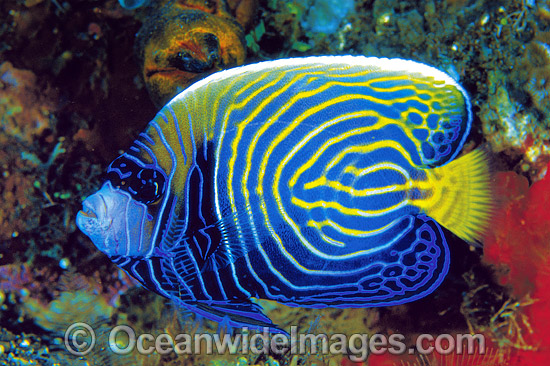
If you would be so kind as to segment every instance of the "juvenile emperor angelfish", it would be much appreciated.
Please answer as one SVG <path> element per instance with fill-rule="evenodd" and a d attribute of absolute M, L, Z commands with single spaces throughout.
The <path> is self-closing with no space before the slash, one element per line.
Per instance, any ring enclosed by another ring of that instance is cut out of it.
<path fill-rule="evenodd" d="M 449 270 L 450 253 L 440 224 L 468 242 L 478 240 L 488 223 L 491 204 L 488 163 L 485 154 L 479 149 L 454 160 L 467 138 L 472 122 L 470 101 L 463 88 L 446 74 L 430 66 L 407 60 L 341 56 L 277 59 L 215 73 L 187 88 L 162 108 L 129 149 L 110 164 L 105 182 L 99 191 L 86 199 L 77 217 L 77 225 L 102 252 L 147 288 L 205 317 L 234 326 L 268 327 L 278 329 L 251 298 L 268 299 L 296 307 L 379 307 L 401 304 L 422 298 L 437 289 Z"/>

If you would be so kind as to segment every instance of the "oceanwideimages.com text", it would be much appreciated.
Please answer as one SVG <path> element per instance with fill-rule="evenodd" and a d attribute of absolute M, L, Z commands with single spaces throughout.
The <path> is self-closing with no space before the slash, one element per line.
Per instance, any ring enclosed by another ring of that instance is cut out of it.
<path fill-rule="evenodd" d="M 442 334 L 438 335 L 422 334 L 417 337 L 413 346 L 409 346 L 406 337 L 401 334 L 370 334 L 362 333 L 348 335 L 340 333 L 330 334 L 321 334 L 300 333 L 296 326 L 292 326 L 289 334 L 273 333 L 266 328 L 261 332 L 251 331 L 244 327 L 238 334 L 198 333 L 191 334 L 183 333 L 172 335 L 167 333 L 153 334 L 148 333 L 138 334 L 128 325 L 119 325 L 109 330 L 107 348 L 112 352 L 118 354 L 128 354 L 135 351 L 145 355 L 156 353 L 161 355 L 175 353 L 179 355 L 190 354 L 280 354 L 303 355 L 310 354 L 333 355 L 348 355 L 353 362 L 364 362 L 370 354 L 383 354 L 387 352 L 394 354 L 429 354 L 436 352 L 443 355 L 452 353 L 459 354 L 485 354 L 485 340 L 482 334 Z M 64 340 L 67 350 L 74 355 L 84 356 L 92 351 L 96 345 L 96 336 L 93 328 L 88 323 L 75 323 L 66 329 Z"/>

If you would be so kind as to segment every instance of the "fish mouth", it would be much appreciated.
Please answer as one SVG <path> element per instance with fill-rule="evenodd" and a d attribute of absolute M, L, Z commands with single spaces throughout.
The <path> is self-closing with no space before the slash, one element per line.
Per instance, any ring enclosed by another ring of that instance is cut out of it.
<path fill-rule="evenodd" d="M 91 205 L 88 201 L 84 201 L 83 204 L 83 209 L 78 212 L 78 214 L 87 218 L 92 219 L 98 219 L 96 213 Z"/>
<path fill-rule="evenodd" d="M 108 207 L 104 197 L 102 193 L 97 193 L 90 196 L 82 202 L 82 206 L 83 204 L 82 210 L 79 211 L 77 215 L 77 224 L 86 234 L 86 228 L 90 228 L 92 226 L 100 227 L 107 216 Z"/>

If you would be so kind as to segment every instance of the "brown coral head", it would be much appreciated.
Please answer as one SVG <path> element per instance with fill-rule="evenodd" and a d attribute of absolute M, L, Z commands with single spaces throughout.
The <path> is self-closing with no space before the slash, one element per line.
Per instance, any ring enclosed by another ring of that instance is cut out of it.
<path fill-rule="evenodd" d="M 243 30 L 227 11 L 224 4 L 216 1 L 185 1 L 181 0 L 170 2 L 159 10 L 149 18 L 137 35 L 136 50 L 142 69 L 142 74 L 151 98 L 157 107 L 161 107 L 180 91 L 189 85 L 192 79 L 200 75 L 243 63 L 246 53 Z"/>

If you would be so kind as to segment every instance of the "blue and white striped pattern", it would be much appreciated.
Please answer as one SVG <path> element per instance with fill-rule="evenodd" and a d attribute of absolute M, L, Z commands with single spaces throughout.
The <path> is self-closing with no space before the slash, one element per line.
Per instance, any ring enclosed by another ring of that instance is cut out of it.
<path fill-rule="evenodd" d="M 428 208 L 437 207 L 440 194 L 433 186 L 434 177 L 428 168 L 442 165 L 455 157 L 463 145 L 471 124 L 470 105 L 463 89 L 447 75 L 433 68 L 412 61 L 344 56 L 333 56 L 273 61 L 246 66 L 214 74 L 185 90 L 163 108 L 127 154 L 163 168 L 168 192 L 150 208 L 156 218 L 149 255 L 137 258 L 114 257 L 115 261 L 148 287 L 168 297 L 179 299 L 183 305 L 219 321 L 227 317 L 236 324 L 271 324 L 257 307 L 248 302 L 249 297 L 267 298 L 292 305 L 316 307 L 332 306 L 361 307 L 399 304 L 423 297 L 439 285 L 448 271 L 449 252 L 439 224 L 424 214 Z"/>

